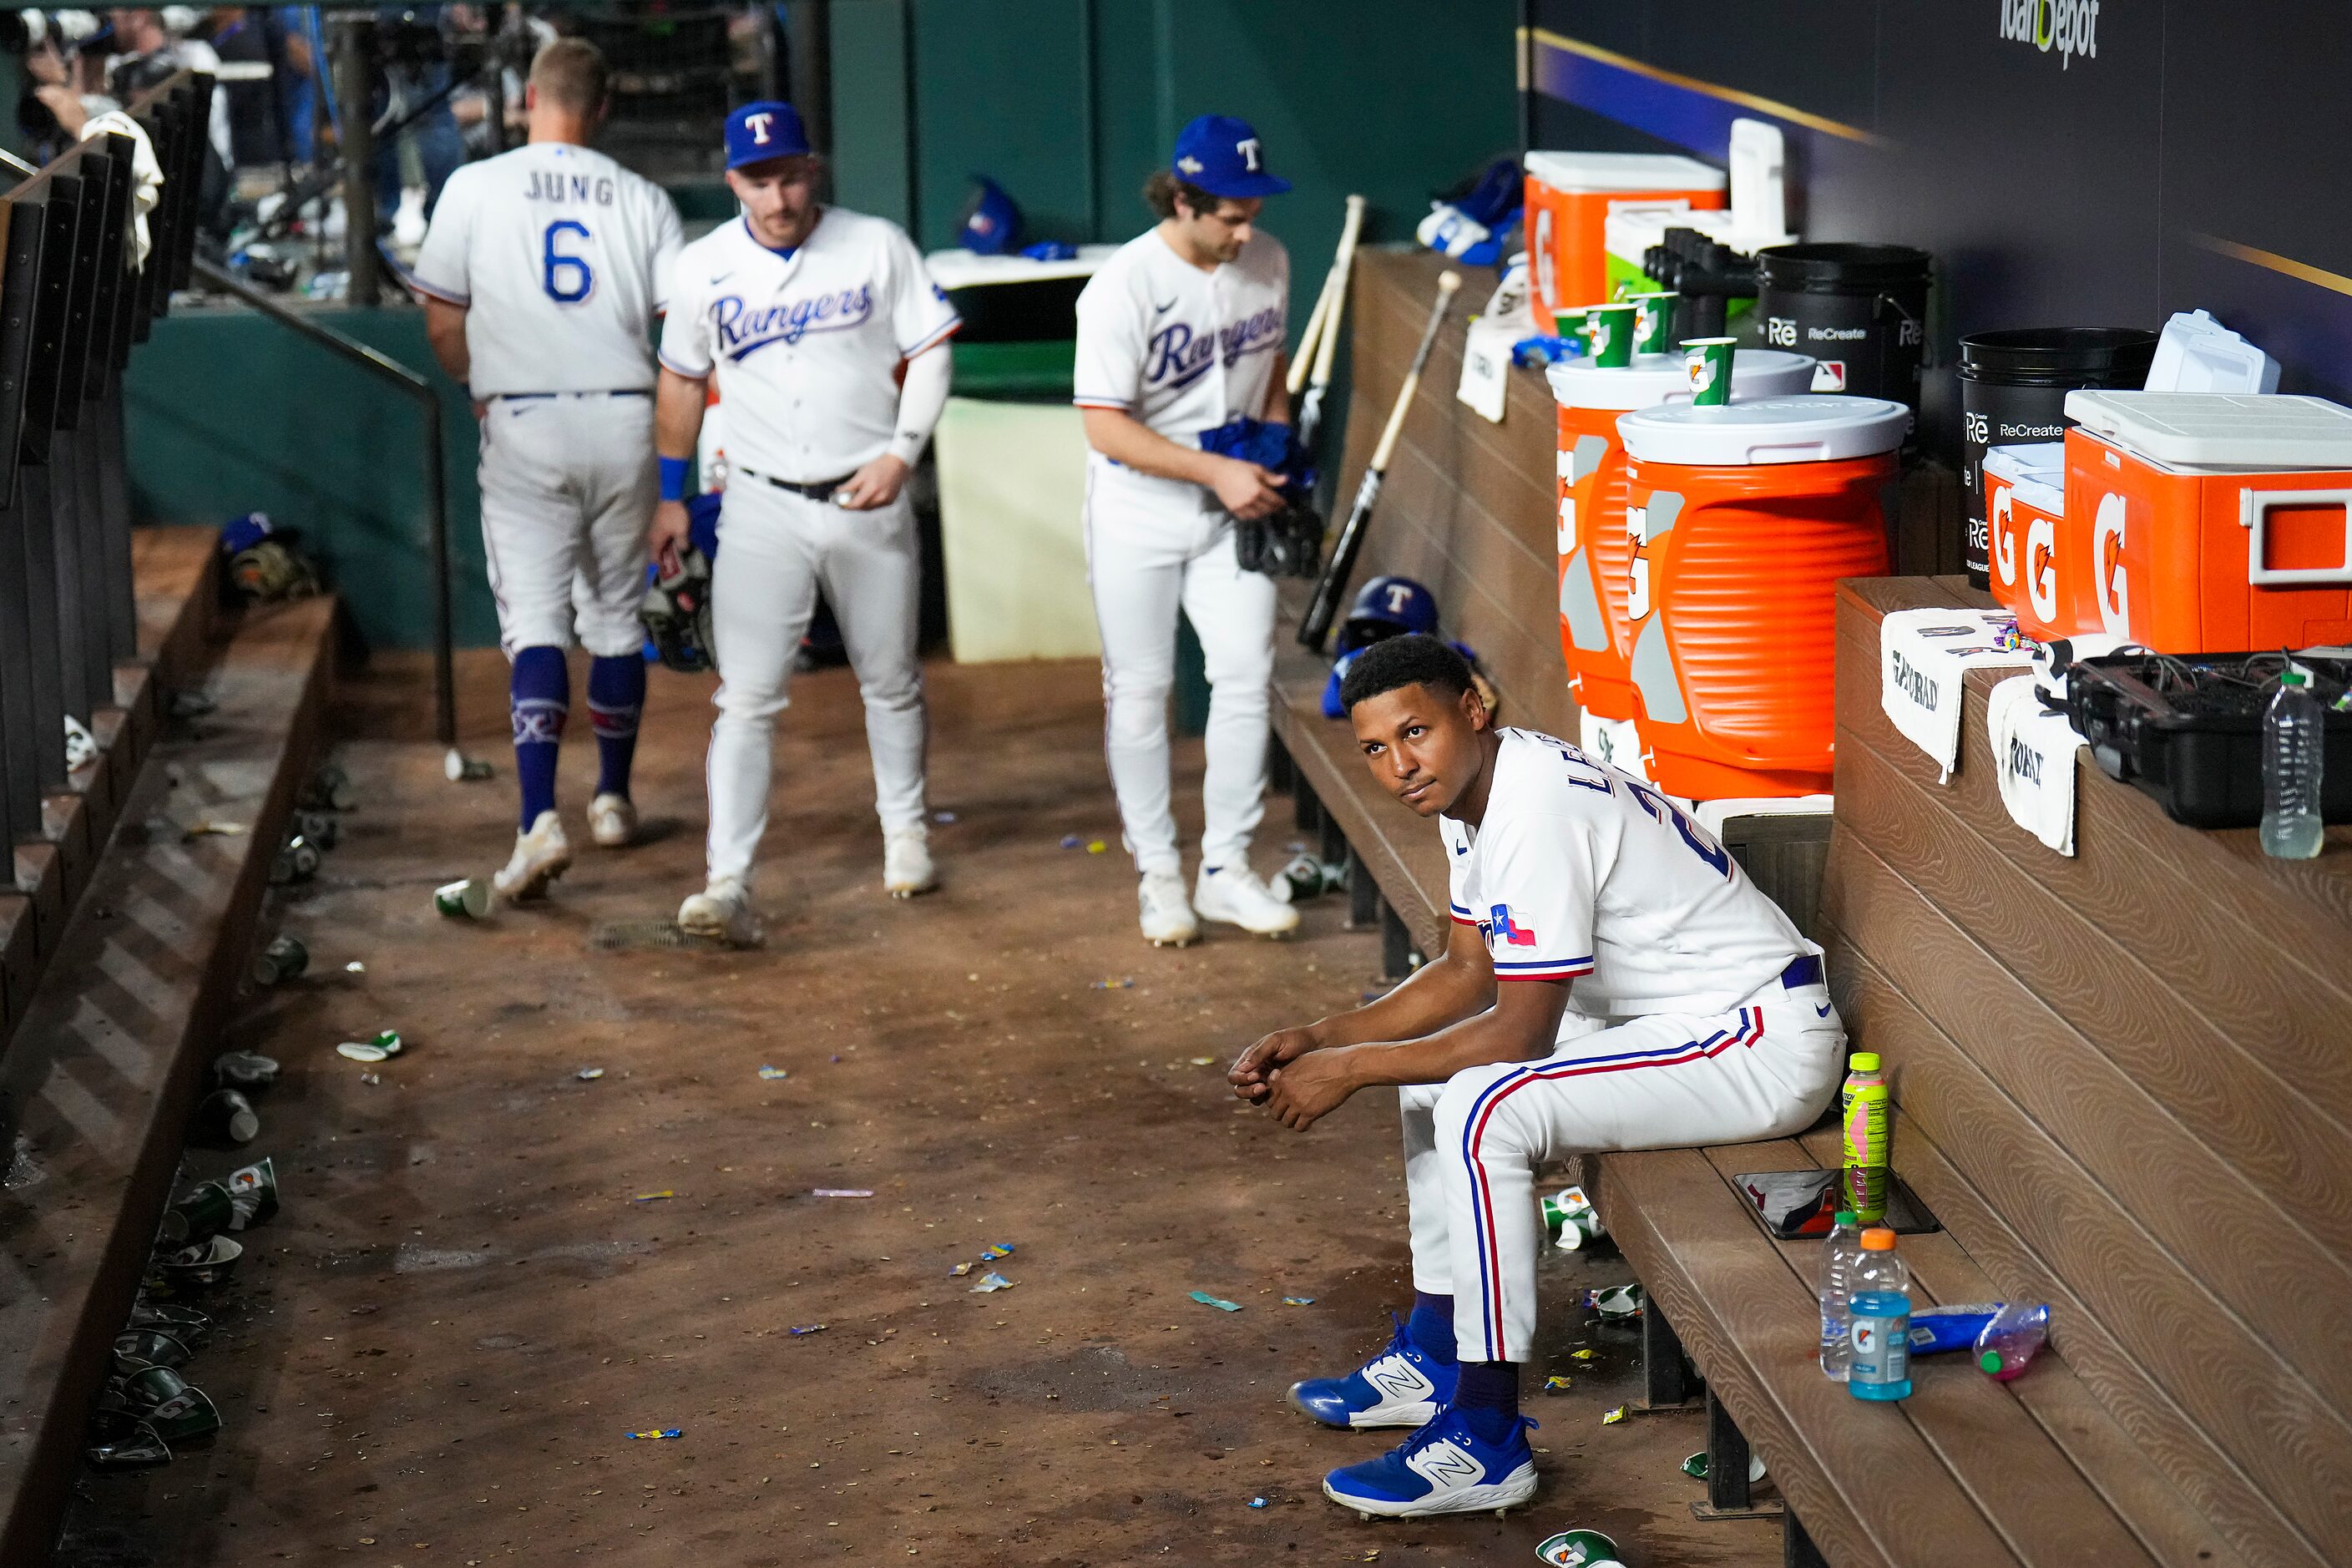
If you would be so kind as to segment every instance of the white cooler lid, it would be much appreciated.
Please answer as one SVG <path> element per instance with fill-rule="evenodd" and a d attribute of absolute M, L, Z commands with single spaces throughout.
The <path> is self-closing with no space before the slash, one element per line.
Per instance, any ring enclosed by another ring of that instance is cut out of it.
<path fill-rule="evenodd" d="M 1674 402 L 1687 402 L 1691 394 L 1683 354 L 1637 354 L 1629 367 L 1605 368 L 1582 361 L 1564 361 L 1549 367 L 1546 376 L 1559 403 L 1569 407 L 1625 410 Z M 1815 363 L 1811 356 L 1777 350 L 1742 350 L 1734 356 L 1732 379 L 1734 397 L 1762 398 L 1802 392 L 1811 386 Z"/>
<path fill-rule="evenodd" d="M 2224 469 L 2325 470 L 2352 468 L 2352 410 L 2321 398 L 2305 395 L 2077 390 L 2067 394 L 2063 412 L 2085 429 L 2137 455 L 2168 466 Z"/>
<path fill-rule="evenodd" d="M 1981 464 L 1984 474 L 2000 478 L 2011 485 L 2014 500 L 2053 516 L 2063 516 L 2064 448 L 2063 441 L 1994 447 L 1988 450 Z"/>
<path fill-rule="evenodd" d="M 1773 397 L 1720 406 L 1698 407 L 1685 403 L 1637 409 L 1621 416 L 1617 426 L 1628 454 L 1636 460 L 1693 466 L 1746 466 L 1837 460 L 1888 453 L 1899 447 L 1912 421 L 1908 407 L 1892 401 L 1842 395 L 1811 395 Z"/>
<path fill-rule="evenodd" d="M 1702 163 L 1680 155 L 1590 152 L 1529 152 L 1524 160 L 1527 175 L 1556 189 L 1566 191 L 1720 191 L 1727 188 L 1727 174 Z"/>

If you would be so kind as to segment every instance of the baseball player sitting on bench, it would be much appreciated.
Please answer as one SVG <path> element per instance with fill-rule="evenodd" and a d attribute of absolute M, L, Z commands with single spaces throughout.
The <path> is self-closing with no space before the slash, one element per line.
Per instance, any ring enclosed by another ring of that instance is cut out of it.
<path fill-rule="evenodd" d="M 1236 1092 L 1302 1131 L 1363 1088 L 1396 1086 L 1402 1109 L 1415 1307 L 1390 1344 L 1352 1374 L 1295 1384 L 1291 1403 L 1327 1426 L 1418 1427 L 1396 1450 L 1327 1476 L 1326 1495 L 1367 1515 L 1414 1516 L 1512 1507 L 1537 1487 L 1517 1387 L 1536 1325 L 1537 1168 L 1572 1153 L 1789 1137 L 1815 1121 L 1837 1083 L 1843 1031 L 1825 990 L 1819 952 L 1702 827 L 1655 790 L 1541 732 L 1495 726 L 1460 655 L 1433 637 L 1413 635 L 1373 645 L 1348 670 L 1341 697 L 1373 777 L 1421 816 L 1435 816 L 1448 854 L 1453 932 L 1443 956 L 1374 1003 L 1303 1027 L 1277 1031 L 1244 1051 L 1228 1074 Z"/>
<path fill-rule="evenodd" d="M 469 385 L 479 422 L 482 524 L 487 564 L 510 668 L 512 724 L 521 804 L 518 841 L 493 884 L 509 900 L 537 897 L 569 867 L 572 853 L 555 806 L 556 763 L 571 693 L 564 650 L 576 635 L 592 657 L 586 691 L 599 751 L 600 778 L 587 814 L 593 842 L 612 848 L 629 844 L 636 827 L 629 775 L 646 681 L 637 608 L 645 592 L 646 530 L 656 501 L 650 332 L 683 239 L 679 216 L 665 191 L 585 145 L 605 114 L 607 66 L 593 44 L 572 37 L 547 44 L 534 60 L 526 90 L 530 143 L 457 171 L 443 192 L 415 271 L 435 355 L 451 378 Z"/>
<path fill-rule="evenodd" d="M 746 946 L 761 939 L 751 892 L 752 859 L 767 823 L 773 727 L 821 586 L 835 613 L 863 699 L 883 835 L 885 889 L 902 899 L 935 887 L 925 807 L 926 710 L 916 646 L 921 553 L 905 485 L 946 405 L 950 381 L 949 339 L 961 323 L 905 231 L 886 220 L 821 205 L 815 197 L 822 167 L 791 104 L 756 101 L 734 111 L 726 121 L 727 181 L 743 214 L 686 247 L 677 268 L 677 292 L 661 339 L 657 421 L 661 493 L 650 544 L 669 568 L 688 531 L 683 489 L 706 409 L 706 381 L 719 379 L 730 468 L 710 589 L 714 648 L 721 681 L 707 768 L 710 814 L 706 889 L 686 898 L 677 919 L 686 931 Z"/>

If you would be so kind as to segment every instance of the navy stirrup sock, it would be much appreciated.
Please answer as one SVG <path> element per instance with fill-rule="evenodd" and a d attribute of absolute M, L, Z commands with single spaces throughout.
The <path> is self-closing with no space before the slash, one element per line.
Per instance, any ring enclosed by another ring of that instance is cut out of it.
<path fill-rule="evenodd" d="M 510 691 L 513 736 L 521 797 L 520 827 L 527 833 L 541 814 L 555 808 L 556 761 L 569 706 L 569 674 L 562 649 L 541 646 L 520 648 L 513 659 Z"/>
<path fill-rule="evenodd" d="M 1454 1323 L 1454 1297 L 1416 1291 L 1414 1305 L 1406 1325 L 1408 1336 L 1418 1350 L 1440 1364 L 1453 1365 L 1457 1356 Z"/>
<path fill-rule="evenodd" d="M 591 661 L 587 690 L 591 720 L 597 742 L 600 770 L 596 794 L 629 797 L 630 773 L 646 686 L 646 662 L 639 654 L 595 658 Z"/>
<path fill-rule="evenodd" d="M 1487 1442 L 1501 1443 L 1510 1436 L 1519 1419 L 1519 1364 L 1507 1362 L 1463 1362 L 1459 1365 L 1459 1375 L 1453 1407 L 1475 1436 Z"/>

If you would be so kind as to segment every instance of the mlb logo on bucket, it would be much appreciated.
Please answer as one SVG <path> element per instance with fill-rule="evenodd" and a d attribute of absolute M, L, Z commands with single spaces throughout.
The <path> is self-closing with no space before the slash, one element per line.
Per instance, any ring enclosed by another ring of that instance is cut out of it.
<path fill-rule="evenodd" d="M 1817 360 L 1811 388 L 1817 393 L 1843 393 L 1847 389 L 1846 365 L 1843 360 Z"/>
<path fill-rule="evenodd" d="M 2062 58 L 2062 69 L 2068 68 L 2074 57 L 2096 58 L 2095 34 L 2101 0 L 2001 0 L 1999 36 L 2002 40 L 2028 43 L 2042 53 L 2058 52 Z"/>

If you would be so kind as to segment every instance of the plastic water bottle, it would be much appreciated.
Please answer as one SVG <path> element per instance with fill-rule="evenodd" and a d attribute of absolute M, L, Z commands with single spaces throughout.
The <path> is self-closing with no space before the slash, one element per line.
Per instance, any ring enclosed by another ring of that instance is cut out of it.
<path fill-rule="evenodd" d="M 1976 1339 L 1979 1368 L 1998 1381 L 2007 1382 L 2021 1374 L 2046 1342 L 2049 1307 L 2045 1304 L 2005 1304 Z"/>
<path fill-rule="evenodd" d="M 1843 1209 L 1835 1214 L 1833 1229 L 1825 1240 L 1819 1296 L 1822 1319 L 1821 1364 L 1824 1373 L 1834 1381 L 1846 1382 L 1849 1375 L 1849 1302 L 1853 1269 L 1861 1256 L 1861 1229 L 1855 1213 Z"/>
<path fill-rule="evenodd" d="M 1895 1236 L 1892 1229 L 1881 1226 L 1863 1230 L 1849 1300 L 1849 1392 L 1858 1400 L 1890 1401 L 1906 1398 L 1913 1390 L 1908 1370 L 1910 1303 L 1907 1268 L 1895 1253 Z"/>
<path fill-rule="evenodd" d="M 2281 675 L 2279 689 L 2266 710 L 2263 732 L 2263 808 L 2259 838 L 2266 855 L 2283 858 L 2310 858 L 2319 855 L 2326 833 L 2320 809 L 2325 737 L 2323 710 L 2310 686 L 2309 672 L 2290 662 Z"/>

